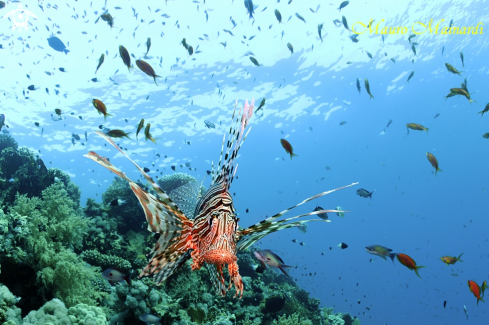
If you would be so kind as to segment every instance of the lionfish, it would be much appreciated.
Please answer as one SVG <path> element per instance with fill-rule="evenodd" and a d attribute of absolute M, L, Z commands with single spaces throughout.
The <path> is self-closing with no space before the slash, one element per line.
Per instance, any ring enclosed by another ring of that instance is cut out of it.
<path fill-rule="evenodd" d="M 235 297 L 242 297 L 244 289 L 237 262 L 237 251 L 246 249 L 268 234 L 281 230 L 301 226 L 311 221 L 329 222 L 331 220 L 305 220 L 290 222 L 291 220 L 310 215 L 338 212 L 337 210 L 320 210 L 281 220 L 277 220 L 292 209 L 314 199 L 341 189 L 355 185 L 356 183 L 318 194 L 307 199 L 294 206 L 245 229 L 239 229 L 237 216 L 229 190 L 237 169 L 235 162 L 239 151 L 251 128 L 243 135 L 253 112 L 254 98 L 249 105 L 247 100 L 236 116 L 237 100 L 232 116 L 235 126 L 231 126 L 225 148 L 226 135 L 224 135 L 219 161 L 210 186 L 203 194 L 200 186 L 194 186 L 194 192 L 183 188 L 177 197 L 182 201 L 178 205 L 130 158 L 120 149 L 112 139 L 100 131 L 95 132 L 110 143 L 134 164 L 151 186 L 157 196 L 147 192 L 130 179 L 107 159 L 91 151 L 85 156 L 105 167 L 127 181 L 143 208 L 150 232 L 159 233 L 160 237 L 151 252 L 152 256 L 146 267 L 140 273 L 139 277 L 153 275 L 158 286 L 191 258 L 191 271 L 199 269 L 205 264 L 209 271 L 214 288 L 223 297 L 234 284 L 236 291 Z M 226 287 L 223 270 L 228 265 L 229 286 Z"/>

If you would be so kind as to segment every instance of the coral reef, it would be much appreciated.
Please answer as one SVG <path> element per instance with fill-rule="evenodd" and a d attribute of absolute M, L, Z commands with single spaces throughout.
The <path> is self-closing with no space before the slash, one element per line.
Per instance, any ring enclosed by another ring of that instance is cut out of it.
<path fill-rule="evenodd" d="M 6 214 L 0 208 L 0 223 L 4 232 L 0 235 L 5 244 L 0 247 L 0 265 L 9 269 L 9 274 L 0 273 L 0 281 L 6 283 L 13 284 L 14 294 L 26 298 L 21 300 L 19 306 L 23 310 L 37 309 L 44 302 L 55 297 L 61 299 L 67 306 L 72 306 L 78 303 L 94 304 L 103 297 L 103 293 L 99 292 L 93 282 L 100 274 L 100 269 L 89 266 L 74 252 L 82 246 L 83 238 L 90 221 L 82 216 L 79 210 L 75 210 L 77 204 L 69 197 L 63 182 L 57 182 L 43 191 L 40 197 L 34 197 L 30 198 L 25 195 L 17 195 L 14 204 Z"/>
<path fill-rule="evenodd" d="M 42 159 L 27 148 L 22 147 L 17 150 L 17 143 L 8 135 L 0 134 L 0 203 L 5 211 L 6 206 L 13 205 L 17 193 L 21 194 L 25 194 L 29 197 L 41 196 L 42 191 L 54 183 L 59 182 L 64 184 L 65 188 L 75 204 L 75 209 L 78 209 L 80 205 L 80 191 L 77 185 L 74 184 L 66 173 L 56 168 L 47 169 Z"/>
<path fill-rule="evenodd" d="M 355 317 L 351 317 L 351 315 L 347 313 L 345 314 L 340 313 L 334 314 L 333 312 L 333 308 L 323 307 L 321 310 L 321 315 L 323 320 L 323 324 L 328 325 L 360 325 L 360 321 L 359 319 Z"/>
<path fill-rule="evenodd" d="M 188 183 L 197 181 L 196 180 L 196 179 L 190 175 L 189 175 L 185 173 L 178 172 L 170 175 L 164 175 L 163 177 L 159 178 L 157 182 L 160 187 L 164 192 L 168 193 L 177 188 Z"/>
<path fill-rule="evenodd" d="M 102 200 L 104 204 L 110 208 L 107 213 L 109 218 L 114 218 L 117 222 L 117 230 L 120 234 L 124 234 L 132 229 L 140 229 L 142 224 L 146 221 L 145 216 L 142 208 L 139 203 L 139 202 L 129 186 L 128 182 L 119 177 L 115 177 L 112 184 L 109 187 L 102 195 Z M 125 201 L 126 203 L 120 206 L 110 206 L 111 202 L 119 199 Z"/>
<path fill-rule="evenodd" d="M 312 325 L 312 322 L 309 320 L 301 320 L 299 315 L 297 314 L 292 314 L 292 315 L 288 317 L 285 315 L 279 316 L 278 320 L 274 320 L 272 324 L 275 325 Z"/>
<path fill-rule="evenodd" d="M 147 256 L 158 237 L 148 232 L 144 213 L 127 182 L 117 177 L 102 197 L 103 204 L 89 198 L 84 209 L 80 208 L 80 192 L 67 173 L 57 169 L 47 169 L 41 159 L 25 148 L 17 148 L 16 142 L 10 136 L 0 135 L 0 236 L 0 266 L 9 272 L 0 272 L 0 300 L 0 323 L 9 325 L 80 324 L 140 324 L 139 316 L 148 312 L 160 318 L 162 324 L 189 325 L 193 324 L 222 325 L 242 324 L 247 325 L 310 325 L 357 325 L 361 322 L 347 314 L 334 314 L 331 308 L 319 308 L 320 300 L 311 297 L 289 277 L 267 269 L 264 273 L 257 273 L 254 268 L 256 261 L 251 249 L 238 252 L 238 262 L 244 285 L 243 299 L 235 299 L 232 289 L 225 298 L 217 295 L 212 286 L 209 272 L 206 267 L 191 272 L 190 261 L 183 265 L 160 286 L 156 286 L 152 278 L 133 279 L 131 287 L 124 282 L 112 286 L 100 275 L 104 269 L 115 266 L 136 275 L 147 264 Z M 183 185 L 197 181 L 191 176 L 180 172 L 159 179 L 158 184 L 168 193 Z M 115 200 L 124 200 L 125 204 L 111 204 Z"/>
<path fill-rule="evenodd" d="M 110 296 L 103 300 L 103 305 L 110 308 L 112 313 L 110 320 L 110 324 L 132 324 L 137 323 L 139 315 L 150 312 L 150 309 L 147 304 L 148 294 L 148 286 L 141 281 L 136 280 L 132 282 L 132 286 L 130 287 L 122 284 L 116 285 Z"/>
<path fill-rule="evenodd" d="M 18 144 L 16 140 L 11 136 L 8 134 L 0 134 L 0 153 L 6 148 L 12 148 L 15 152 L 18 148 Z"/>
<path fill-rule="evenodd" d="M 16 324 L 21 322 L 21 312 L 20 308 L 16 307 L 15 305 L 19 300 L 19 298 L 15 297 L 9 290 L 6 286 L 0 284 L 0 323 L 3 324 L 7 323 L 7 321 L 12 322 Z"/>
<path fill-rule="evenodd" d="M 55 298 L 43 305 L 39 310 L 30 312 L 23 320 L 23 325 L 42 325 L 51 324 L 55 325 L 60 324 L 81 324 L 104 325 L 108 324 L 105 313 L 102 308 L 91 306 L 84 304 L 79 304 L 68 309 L 62 301 Z"/>
<path fill-rule="evenodd" d="M 130 270 L 132 266 L 129 262 L 117 256 L 105 255 L 96 250 L 88 250 L 81 253 L 80 257 L 85 261 L 90 264 L 95 266 L 99 266 L 103 269 L 106 269 L 110 267 L 117 267 L 121 269 Z"/>

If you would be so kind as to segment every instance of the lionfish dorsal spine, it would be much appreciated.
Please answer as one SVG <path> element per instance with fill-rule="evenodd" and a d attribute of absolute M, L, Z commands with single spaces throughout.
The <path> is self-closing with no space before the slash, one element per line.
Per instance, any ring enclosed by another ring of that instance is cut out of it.
<path fill-rule="evenodd" d="M 224 149 L 224 145 L 226 137 L 227 136 L 223 135 L 223 139 L 222 144 L 220 156 L 218 164 L 216 168 L 216 171 L 214 171 L 214 165 L 212 161 L 212 180 L 211 184 L 213 184 L 215 183 L 218 176 L 219 175 L 217 175 L 221 167 L 222 160 Z"/>
<path fill-rule="evenodd" d="M 232 120 L 234 121 L 234 126 L 231 125 L 228 136 L 227 141 L 223 137 L 223 142 L 220 159 L 217 168 L 216 174 L 213 175 L 213 184 L 217 182 L 225 182 L 228 190 L 235 176 L 237 166 L 234 165 L 236 159 L 239 151 L 251 128 L 247 130 L 246 134 L 243 138 L 243 133 L 253 112 L 254 104 L 254 100 L 253 98 L 250 105 L 246 99 L 244 107 L 245 108 L 237 110 L 237 100 L 233 112 Z M 224 151 L 224 142 L 226 142 L 226 148 Z M 238 115 L 235 114 L 238 110 Z"/>

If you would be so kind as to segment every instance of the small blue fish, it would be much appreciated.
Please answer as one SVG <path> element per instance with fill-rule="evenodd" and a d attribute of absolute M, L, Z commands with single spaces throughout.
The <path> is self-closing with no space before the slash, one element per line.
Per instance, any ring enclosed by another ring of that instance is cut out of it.
<path fill-rule="evenodd" d="M 5 124 L 5 114 L 0 114 L 0 132 L 2 128 Z"/>
<path fill-rule="evenodd" d="M 305 23 L 306 23 L 305 19 L 298 13 L 294 14 L 296 15 L 296 17 Z"/>
<path fill-rule="evenodd" d="M 253 16 L 255 7 L 252 0 L 245 0 L 244 3 L 245 6 L 248 11 L 249 15 L 249 18 L 254 18 Z"/>
<path fill-rule="evenodd" d="M 66 55 L 69 51 L 68 49 L 67 51 L 65 44 L 58 38 L 54 36 L 52 36 L 46 40 L 48 40 L 48 42 L 49 46 L 55 50 L 60 52 L 64 52 Z"/>
<path fill-rule="evenodd" d="M 211 122 L 207 120 L 204 120 L 205 126 L 210 129 L 211 128 L 215 128 L 215 125 Z"/>

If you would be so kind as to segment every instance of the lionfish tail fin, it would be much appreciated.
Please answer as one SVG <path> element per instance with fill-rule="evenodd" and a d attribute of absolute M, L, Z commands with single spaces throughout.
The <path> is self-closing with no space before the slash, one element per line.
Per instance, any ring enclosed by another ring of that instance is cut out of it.
<path fill-rule="evenodd" d="M 100 156 L 94 152 L 90 152 L 85 156 L 95 161 L 129 182 L 130 187 L 138 199 L 143 209 L 148 225 L 148 231 L 160 234 L 160 238 L 153 248 L 151 259 L 139 276 L 150 275 L 155 275 L 156 282 L 160 284 L 186 261 L 190 258 L 190 236 L 193 225 L 193 221 L 189 220 L 163 191 L 152 180 L 144 171 L 117 146 L 113 140 L 101 132 L 95 132 L 100 136 L 110 143 L 132 162 L 140 171 L 153 188 L 159 197 L 156 197 L 142 189 L 141 187 L 130 179 L 122 172 L 110 163 L 108 159 Z"/>
<path fill-rule="evenodd" d="M 294 227 L 298 227 L 305 223 L 313 221 L 318 221 L 329 222 L 329 220 L 316 219 L 299 221 L 291 223 L 286 223 L 294 219 L 306 216 L 331 212 L 339 212 L 339 210 L 325 210 L 315 211 L 278 221 L 276 220 L 289 211 L 305 203 L 322 196 L 329 194 L 338 190 L 350 187 L 359 183 L 357 182 L 346 186 L 320 193 L 304 200 L 298 204 L 287 209 L 275 215 L 264 220 L 245 229 L 238 230 L 237 234 L 238 238 L 238 250 L 246 249 L 265 236 L 269 234 L 277 231 Z"/>
<path fill-rule="evenodd" d="M 251 126 L 243 137 L 244 132 L 253 113 L 254 103 L 254 97 L 249 105 L 247 99 L 246 101 L 243 110 L 239 109 L 238 115 L 235 120 L 237 106 L 238 101 L 236 99 L 236 102 L 232 118 L 235 122 L 235 125 L 230 128 L 226 145 L 226 149 L 224 148 L 225 138 L 224 136 L 223 143 L 221 151 L 220 159 L 218 164 L 216 173 L 213 177 L 213 183 L 225 182 L 228 190 L 233 180 L 237 166 L 235 166 L 235 160 L 237 157 L 239 150 L 244 142 L 251 128 Z"/>

